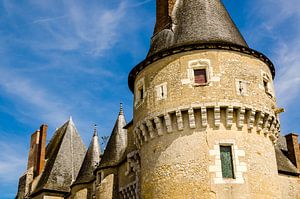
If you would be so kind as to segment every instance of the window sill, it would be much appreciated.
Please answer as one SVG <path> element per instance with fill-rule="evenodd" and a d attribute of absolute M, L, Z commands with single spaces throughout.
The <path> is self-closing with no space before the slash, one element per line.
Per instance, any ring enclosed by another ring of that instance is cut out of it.
<path fill-rule="evenodd" d="M 208 86 L 209 84 L 209 82 L 205 83 L 201 83 L 203 84 L 196 83 L 191 84 L 195 87 L 199 87 Z"/>

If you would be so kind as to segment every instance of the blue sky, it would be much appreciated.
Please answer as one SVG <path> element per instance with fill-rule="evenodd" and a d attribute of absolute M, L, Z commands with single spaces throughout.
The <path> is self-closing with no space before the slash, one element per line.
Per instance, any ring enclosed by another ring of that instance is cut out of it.
<path fill-rule="evenodd" d="M 25 171 L 26 166 L 30 135 L 43 123 L 49 124 L 48 141 L 55 129 L 64 123 L 71 115 L 86 145 L 92 136 L 93 124 L 98 124 L 100 135 L 109 135 L 118 113 L 119 101 L 123 101 L 127 122 L 132 118 L 132 96 L 127 85 L 127 78 L 129 70 L 144 58 L 147 52 L 155 21 L 155 0 L 116 0 L 102 1 L 90 0 L 89 2 L 72 0 L 61 1 L 51 0 L 0 0 L 0 161 L 0 199 L 9 199 L 14 197 L 17 189 L 18 177 Z M 279 106 L 285 108 L 286 112 L 281 115 L 282 132 L 300 131 L 300 107 L 299 102 L 300 92 L 300 0 L 223 0 L 248 43 L 253 48 L 267 55 L 276 64 L 276 93 Z"/>

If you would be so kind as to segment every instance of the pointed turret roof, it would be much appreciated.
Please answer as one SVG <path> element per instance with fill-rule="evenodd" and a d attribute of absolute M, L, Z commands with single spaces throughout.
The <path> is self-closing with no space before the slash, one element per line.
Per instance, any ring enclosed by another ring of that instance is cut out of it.
<path fill-rule="evenodd" d="M 101 152 L 100 151 L 100 147 L 99 143 L 97 130 L 95 124 L 93 137 L 90 144 L 85 156 L 84 160 L 81 167 L 75 182 L 74 181 L 73 185 L 88 183 L 94 180 L 95 178 L 94 174 L 93 176 L 93 171 L 95 170 L 97 166 L 100 161 L 100 156 Z"/>
<path fill-rule="evenodd" d="M 124 156 L 124 152 L 126 151 L 127 143 L 127 130 L 123 128 L 126 124 L 125 116 L 124 115 L 123 111 L 122 102 L 120 105 L 120 109 L 118 117 L 116 121 L 112 132 L 108 142 L 99 166 L 98 168 L 108 167 L 117 165 L 119 162 L 123 160 Z"/>
<path fill-rule="evenodd" d="M 249 47 L 240 33 L 223 4 L 220 0 L 177 0 L 174 4 L 174 1 L 162 0 L 157 0 L 157 13 L 162 13 L 159 11 L 164 10 L 163 14 L 157 16 L 156 28 L 152 39 L 151 46 L 148 56 L 163 50 L 177 46 L 195 43 L 209 43 L 234 44 L 246 47 Z M 165 23 L 161 23 L 161 18 L 170 18 Z M 169 3 L 159 3 L 167 1 Z M 158 27 L 163 25 L 163 28 Z M 162 15 L 169 15 L 167 16 L 160 16 Z"/>
<path fill-rule="evenodd" d="M 33 191 L 32 196 L 42 192 L 52 191 L 62 193 L 68 193 L 70 190 L 70 186 L 76 178 L 83 160 L 86 150 L 81 138 L 71 118 L 64 125 L 57 129 L 52 138 L 47 146 L 46 151 L 46 164 L 44 169 L 37 184 L 37 185 Z"/>
<path fill-rule="evenodd" d="M 156 0 L 157 14 L 156 26 L 155 27 L 154 34 L 151 40 L 151 45 L 146 59 L 134 67 L 129 74 L 128 81 L 129 87 L 132 92 L 136 76 L 145 68 L 150 64 L 165 57 L 170 56 L 174 54 L 196 50 L 208 50 L 213 49 L 230 51 L 234 51 L 249 55 L 259 59 L 268 65 L 274 79 L 275 75 L 275 68 L 273 64 L 266 56 L 261 53 L 249 48 L 246 42 L 227 11 L 221 0 Z"/>

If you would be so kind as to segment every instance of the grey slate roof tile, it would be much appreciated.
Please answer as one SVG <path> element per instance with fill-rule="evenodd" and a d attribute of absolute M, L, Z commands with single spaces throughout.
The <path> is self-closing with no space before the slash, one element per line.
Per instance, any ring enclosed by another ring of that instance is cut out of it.
<path fill-rule="evenodd" d="M 173 9 L 171 18 L 172 24 L 167 27 L 172 27 L 169 29 L 165 29 L 153 36 L 150 49 L 148 56 L 152 55 L 160 51 L 177 46 L 185 45 L 193 43 L 221 43 L 236 44 L 241 46 L 248 47 L 246 42 L 233 21 L 222 2 L 219 0 L 177 0 L 177 2 Z"/>
<path fill-rule="evenodd" d="M 35 189 L 32 194 L 45 190 L 49 190 L 61 192 L 69 192 L 71 183 L 76 179 L 79 170 L 83 160 L 86 149 L 78 132 L 71 118 L 70 120 L 57 130 L 48 145 L 46 149 L 46 159 L 47 159 L 45 167 L 40 177 L 37 185 Z"/>
<path fill-rule="evenodd" d="M 126 156 L 125 152 L 127 147 L 127 130 L 122 127 L 126 127 L 126 122 L 122 107 L 122 105 L 121 104 L 120 111 L 120 112 L 116 121 L 110 137 L 102 158 L 100 162 L 100 164 L 98 168 L 109 167 L 114 166 L 121 162 L 124 158 L 124 156 Z"/>
<path fill-rule="evenodd" d="M 98 139 L 98 135 L 96 130 L 95 128 L 94 134 L 88 149 L 85 156 L 84 160 L 82 164 L 79 172 L 75 182 L 74 181 L 73 185 L 79 184 L 88 183 L 94 180 L 95 178 L 94 174 L 93 176 L 93 171 L 95 170 L 97 166 L 100 161 L 100 156 L 101 152 L 100 151 L 100 147 Z"/>
<path fill-rule="evenodd" d="M 286 152 L 287 154 L 287 145 L 285 137 L 284 137 L 280 135 L 276 145 L 275 147 L 275 151 L 277 164 L 278 172 L 281 173 L 291 175 L 298 175 L 300 174 L 298 169 L 295 166 L 288 158 L 285 154 Z"/>

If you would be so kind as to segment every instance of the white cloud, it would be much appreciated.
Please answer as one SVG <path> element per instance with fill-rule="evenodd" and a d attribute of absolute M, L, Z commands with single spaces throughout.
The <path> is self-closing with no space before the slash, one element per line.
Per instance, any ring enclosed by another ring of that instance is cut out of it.
<path fill-rule="evenodd" d="M 18 76 L 18 74 L 13 72 L 9 71 L 2 67 L 0 70 L 1 77 L 0 80 L 0 88 L 4 89 L 4 91 L 10 95 L 15 101 L 23 103 L 24 105 L 22 110 L 17 111 L 14 113 L 16 117 L 21 117 L 21 118 L 25 116 L 32 119 L 38 116 L 32 115 L 32 113 L 39 113 L 38 117 L 52 125 L 55 125 L 62 121 L 64 121 L 67 117 L 66 111 L 69 109 L 68 105 L 63 103 L 56 97 L 49 92 L 44 88 L 40 87 L 36 84 L 32 83 L 30 79 L 23 77 Z M 35 111 L 31 110 L 35 108 Z"/>
<path fill-rule="evenodd" d="M 271 54 L 271 57 L 277 69 L 275 82 L 276 92 L 279 105 L 285 107 L 291 106 L 295 104 L 295 99 L 300 98 L 300 77 L 299 73 L 300 69 L 300 54 L 299 56 L 300 48 L 300 4 L 298 0 L 275 0 L 277 1 L 269 0 L 257 0 L 255 3 L 250 15 L 261 25 L 255 29 L 259 30 L 254 39 L 257 44 L 263 43 L 268 46 Z M 254 27 L 249 27 L 249 31 L 251 32 Z M 265 42 L 266 38 L 269 42 Z"/>
<path fill-rule="evenodd" d="M 278 45 L 277 60 L 279 67 L 277 71 L 276 88 L 277 93 L 278 97 L 278 101 L 281 105 L 288 106 L 292 103 L 294 103 L 293 100 L 300 97 L 300 73 L 299 75 L 300 67 L 300 42 L 296 42 L 293 44 L 287 43 L 283 43 L 280 45 Z M 300 37 L 299 35 L 298 41 L 300 41 Z"/>
<path fill-rule="evenodd" d="M 14 182 L 19 178 L 22 173 L 21 171 L 25 169 L 26 168 L 27 158 L 27 152 L 28 152 L 24 144 L 15 139 L 14 140 L 14 142 L 10 142 L 10 140 L 1 138 L 0 145 L 1 152 L 0 155 L 0 184 L 4 183 L 9 184 Z"/>

